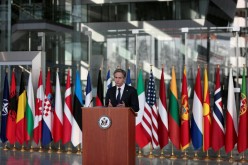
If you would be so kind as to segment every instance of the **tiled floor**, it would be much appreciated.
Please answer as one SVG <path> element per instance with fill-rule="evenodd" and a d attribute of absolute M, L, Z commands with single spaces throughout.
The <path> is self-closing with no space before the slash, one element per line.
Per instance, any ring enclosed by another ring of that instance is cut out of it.
<path fill-rule="evenodd" d="M 4 151 L 2 147 L 0 150 L 0 165 L 60 165 L 82 165 L 82 155 L 75 153 L 58 153 L 54 151 L 53 152 L 45 151 L 41 152 L 37 151 L 34 152 L 17 150 L 18 151 L 13 151 L 13 149 L 5 150 Z M 230 155 L 222 155 L 222 158 L 224 158 L 224 161 L 218 162 L 215 154 L 209 153 L 211 160 L 208 161 L 204 160 L 206 156 L 205 153 L 199 153 L 199 160 L 193 160 L 194 152 L 189 152 L 190 158 L 186 160 L 182 159 L 181 152 L 175 152 L 175 156 L 179 157 L 174 160 L 170 159 L 171 151 L 166 150 L 165 154 L 166 158 L 160 159 L 158 153 L 160 152 L 154 152 L 155 158 L 150 158 L 147 156 L 139 158 L 137 155 L 136 160 L 136 165 L 168 165 L 166 164 L 175 165 L 179 164 L 200 165 L 204 165 L 233 164 L 237 165 L 242 164 L 248 164 L 248 163 L 241 163 L 239 160 L 240 155 L 236 154 L 233 154 L 235 159 L 232 163 L 228 161 Z"/>

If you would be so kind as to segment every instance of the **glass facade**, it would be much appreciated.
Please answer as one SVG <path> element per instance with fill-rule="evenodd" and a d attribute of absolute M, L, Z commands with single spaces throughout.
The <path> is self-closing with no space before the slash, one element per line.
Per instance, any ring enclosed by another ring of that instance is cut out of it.
<path fill-rule="evenodd" d="M 168 90 L 171 76 L 171 67 L 175 65 L 179 92 L 180 91 L 183 66 L 186 65 L 188 71 L 187 75 L 189 87 L 189 95 L 192 100 L 193 93 L 193 86 L 198 65 L 200 66 L 203 75 L 204 64 L 207 66 L 209 72 L 210 92 L 213 97 L 214 77 L 215 69 L 218 63 L 221 68 L 222 83 L 226 82 L 228 74 L 228 68 L 232 63 L 235 68 L 234 75 L 239 77 L 243 66 L 247 62 L 246 51 L 246 42 L 247 29 L 242 27 L 238 33 L 227 27 L 201 27 L 189 27 L 188 32 L 183 32 L 181 28 L 168 28 L 165 23 L 163 28 L 159 27 L 155 27 L 149 22 L 157 22 L 163 24 L 164 22 L 177 21 L 179 25 L 183 20 L 205 20 L 207 11 L 209 0 L 196 0 L 192 1 L 188 0 L 164 1 L 111 3 L 97 4 L 85 4 L 79 0 L 71 1 L 57 0 L 59 1 L 48 1 L 44 0 L 26 1 L 15 0 L 10 3 L 7 1 L 1 1 L 0 8 L 0 51 L 45 51 L 46 55 L 46 67 L 50 67 L 52 71 L 52 75 L 53 85 L 55 85 L 55 74 L 56 68 L 60 68 L 61 78 L 60 82 L 64 85 L 66 72 L 69 67 L 72 69 L 72 83 L 74 83 L 75 71 L 78 64 L 80 67 L 81 77 L 83 85 L 83 90 L 85 87 L 88 67 L 90 67 L 93 86 L 93 96 L 95 96 L 97 83 L 97 74 L 100 67 L 102 68 L 102 78 L 105 82 L 106 73 L 109 66 L 112 74 L 117 65 L 125 69 L 130 67 L 131 71 L 132 85 L 136 87 L 137 73 L 140 65 L 144 71 L 145 82 L 148 80 L 148 73 L 152 64 L 156 81 L 156 87 L 158 91 L 162 63 L 165 65 L 165 79 Z M 108 26 L 115 23 L 128 25 L 132 28 L 125 28 L 108 29 Z M 137 29 L 135 24 L 142 24 L 143 29 Z M 101 28 L 95 29 L 90 26 L 92 23 Z M 4 65 L 1 70 L 1 76 L 3 81 Z M 91 31 L 92 35 L 86 33 Z M 224 91 L 227 87 L 223 85 Z M 181 27 L 184 27 L 183 22 Z"/>

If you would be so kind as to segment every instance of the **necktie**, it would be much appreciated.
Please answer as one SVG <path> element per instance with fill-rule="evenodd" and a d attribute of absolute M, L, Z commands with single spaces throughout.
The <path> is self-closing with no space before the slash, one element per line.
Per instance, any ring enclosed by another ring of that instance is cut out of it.
<path fill-rule="evenodd" d="M 118 88 L 117 103 L 118 104 L 120 104 L 120 100 L 121 92 L 120 93 L 121 89 L 122 88 Z"/>

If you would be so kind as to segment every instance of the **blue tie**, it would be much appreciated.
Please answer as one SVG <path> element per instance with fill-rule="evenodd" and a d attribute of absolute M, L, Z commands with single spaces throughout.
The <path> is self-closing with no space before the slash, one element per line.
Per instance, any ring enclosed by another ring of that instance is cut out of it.
<path fill-rule="evenodd" d="M 120 93 L 121 88 L 118 88 L 117 103 L 118 104 L 120 104 L 120 100 L 121 92 Z"/>

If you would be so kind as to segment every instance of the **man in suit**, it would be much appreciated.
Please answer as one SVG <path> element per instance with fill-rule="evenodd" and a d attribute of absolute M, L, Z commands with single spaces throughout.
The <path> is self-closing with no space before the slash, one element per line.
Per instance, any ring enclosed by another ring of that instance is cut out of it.
<path fill-rule="evenodd" d="M 108 107 L 130 107 L 136 112 L 140 111 L 139 110 L 139 103 L 138 99 L 137 90 L 133 87 L 126 84 L 125 85 L 126 73 L 123 69 L 116 69 L 114 72 L 114 76 L 115 86 L 112 87 L 108 89 L 105 100 L 105 105 Z"/>

